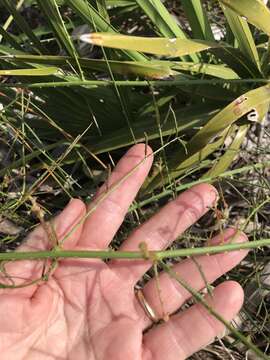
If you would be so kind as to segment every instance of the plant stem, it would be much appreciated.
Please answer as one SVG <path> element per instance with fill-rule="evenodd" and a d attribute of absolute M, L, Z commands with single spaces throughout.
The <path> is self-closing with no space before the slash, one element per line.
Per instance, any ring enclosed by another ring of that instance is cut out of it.
<path fill-rule="evenodd" d="M 128 259 L 132 260 L 141 259 L 149 260 L 154 259 L 159 261 L 167 258 L 186 257 L 200 255 L 208 255 L 247 249 L 252 249 L 270 245 L 270 239 L 264 239 L 255 241 L 240 243 L 231 243 L 224 245 L 183 249 L 160 251 L 149 251 L 149 257 L 146 258 L 145 254 L 141 251 L 132 251 L 126 252 L 107 250 L 101 251 L 93 250 L 95 251 L 81 250 L 80 251 L 74 250 L 52 250 L 28 252 L 12 252 L 0 253 L 0 261 L 32 260 L 46 259 L 71 258 L 83 258 L 116 259 Z"/>
<path fill-rule="evenodd" d="M 210 84 L 210 85 L 234 83 L 239 84 L 248 84 L 263 83 L 268 84 L 270 80 L 261 78 L 262 79 L 254 79 L 225 79 L 203 80 L 200 79 L 196 80 L 185 79 L 183 80 L 167 80 L 145 81 L 146 80 L 138 81 L 121 80 L 117 81 L 105 80 L 106 81 L 98 80 L 88 80 L 82 81 L 78 80 L 74 81 L 63 81 L 32 83 L 1 83 L 0 88 L 10 88 L 8 87 L 17 88 L 15 87 L 24 88 L 48 88 L 65 87 L 88 86 L 92 87 L 103 86 L 122 86 L 143 87 L 151 85 L 154 86 L 183 86 L 181 85 L 189 86 L 206 84 Z"/>

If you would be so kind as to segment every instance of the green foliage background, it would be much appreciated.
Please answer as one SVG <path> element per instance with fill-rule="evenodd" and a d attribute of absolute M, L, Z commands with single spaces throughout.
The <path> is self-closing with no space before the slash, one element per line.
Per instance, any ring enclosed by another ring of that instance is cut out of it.
<path fill-rule="evenodd" d="M 269 160 L 229 170 L 235 159 L 241 164 L 240 151 L 252 128 L 260 128 L 268 112 L 270 97 L 269 79 L 270 73 L 270 11 L 263 0 L 215 0 L 211 1 L 191 0 L 172 1 L 144 0 L 0 0 L 0 179 L 0 196 L 1 216 L 30 229 L 32 225 L 30 196 L 36 197 L 49 215 L 62 208 L 70 197 L 80 197 L 90 201 L 99 184 L 106 179 L 115 163 L 133 143 L 148 142 L 155 152 L 155 164 L 137 200 L 132 206 L 127 221 L 119 237 L 121 241 L 134 225 L 152 214 L 162 203 L 163 197 L 172 196 L 198 182 L 228 178 L 227 183 L 244 202 L 247 212 L 243 215 L 255 223 L 254 240 L 267 236 L 267 226 L 259 228 L 258 224 L 269 223 L 269 177 Z M 260 311 L 247 315 L 254 327 L 259 346 L 264 350 L 269 346 L 269 312 L 263 299 Z M 259 289 L 258 269 L 262 269 L 269 259 L 263 250 L 253 254 L 253 259 L 232 276 L 244 285 L 248 278 Z M 258 171 L 259 183 L 248 183 L 243 174 L 240 181 L 242 192 L 237 189 L 232 179 L 238 173 L 245 174 Z M 2 236 L 1 249 L 15 247 L 25 233 L 18 236 Z M 98 33 L 102 46 L 82 42 L 79 36 Z M 203 241 L 199 238 L 186 237 L 184 246 L 190 247 L 190 241 Z M 269 153 L 267 147 L 257 151 Z M 251 272 L 255 263 L 257 271 Z M 3 147 L 5 156 L 1 159 Z"/>

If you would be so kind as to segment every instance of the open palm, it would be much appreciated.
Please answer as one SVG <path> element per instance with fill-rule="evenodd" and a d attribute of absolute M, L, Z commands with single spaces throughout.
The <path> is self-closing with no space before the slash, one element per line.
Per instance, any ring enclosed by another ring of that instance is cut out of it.
<path fill-rule="evenodd" d="M 92 360 L 118 359 L 137 360 L 175 360 L 184 359 L 210 342 L 224 331 L 223 325 L 208 314 L 202 305 L 196 304 L 184 311 L 171 316 L 169 321 L 153 326 L 146 331 L 152 324 L 135 296 L 134 286 L 151 265 L 148 261 L 115 260 L 105 264 L 102 260 L 77 259 L 60 260 L 56 269 L 47 282 L 20 288 L 0 290 L 0 355 L 2 360 L 67 359 Z M 203 184 L 192 188 L 167 205 L 153 217 L 134 231 L 122 245 L 120 250 L 137 250 L 141 241 L 146 242 L 149 249 L 154 250 L 167 248 L 181 233 L 198 219 L 215 203 L 217 195 L 215 189 L 209 185 Z M 85 221 L 64 242 L 64 249 L 106 249 L 109 245 L 122 222 L 127 210 L 144 180 L 151 166 L 152 157 L 148 156 L 133 174 L 103 200 Z M 173 266 L 179 275 L 196 290 L 204 288 L 205 282 L 198 268 L 202 270 L 208 282 L 212 282 L 237 264 L 246 255 L 246 251 L 237 251 L 231 253 L 197 257 L 195 262 L 188 258 Z M 143 289 L 144 297 L 158 316 L 162 317 L 163 311 L 171 315 L 190 297 L 189 293 L 165 273 L 161 273 L 159 278 L 163 307 L 157 292 L 155 280 L 150 280 Z M 237 283 L 229 281 L 218 286 L 207 300 L 225 319 L 230 320 L 237 314 L 243 302 L 243 291 Z M 75 199 L 54 220 L 54 226 L 59 239 L 63 238 L 86 213 L 86 207 L 82 201 Z M 145 146 L 141 144 L 131 148 L 118 164 L 106 185 L 101 188 L 97 196 L 116 183 L 145 157 Z M 43 262 L 20 261 L 6 265 L 6 271 L 19 284 L 30 278 L 36 278 L 42 274 Z M 39 226 L 28 237 L 18 251 L 48 249 L 50 245 L 43 227 Z M 227 241 L 234 233 L 234 229 L 227 229 L 222 240 Z M 213 244 L 221 242 L 221 235 L 211 240 Z M 240 235 L 236 241 L 246 241 L 245 235 Z"/>

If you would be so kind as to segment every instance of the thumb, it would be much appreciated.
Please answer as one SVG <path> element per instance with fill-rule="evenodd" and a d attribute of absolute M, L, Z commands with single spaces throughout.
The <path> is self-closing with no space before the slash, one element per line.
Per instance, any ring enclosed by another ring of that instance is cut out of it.
<path fill-rule="evenodd" d="M 62 241 L 70 232 L 70 235 L 63 241 L 62 246 L 65 249 L 70 249 L 76 246 L 81 234 L 83 226 L 83 221 L 81 221 L 86 212 L 85 204 L 80 199 L 72 199 L 63 211 L 50 222 L 50 224 L 40 225 L 28 235 L 22 245 L 18 247 L 17 251 L 21 252 L 26 251 L 39 251 L 51 249 L 56 244 L 53 244 L 48 229 L 51 230 L 52 235 L 56 243 Z M 44 260 L 23 260 L 21 261 L 14 261 L 4 264 L 0 269 L 0 282 L 4 284 L 20 286 L 33 280 L 38 278 L 42 275 L 42 271 L 44 267 Z M 26 287 L 12 289 L 11 292 L 19 292 L 31 297 L 37 285 L 32 285 Z M 6 291 L 5 289 L 1 289 L 0 294 Z M 76 226 L 75 230 L 71 232 L 75 225 Z"/>

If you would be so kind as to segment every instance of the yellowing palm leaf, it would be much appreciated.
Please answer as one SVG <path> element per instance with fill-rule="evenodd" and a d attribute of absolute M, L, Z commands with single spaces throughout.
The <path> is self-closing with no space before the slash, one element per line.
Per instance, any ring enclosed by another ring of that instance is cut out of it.
<path fill-rule="evenodd" d="M 151 54 L 168 56 L 175 57 L 188 55 L 215 47 L 219 47 L 218 43 L 199 40 L 194 40 L 175 38 L 167 39 L 169 38 L 160 38 L 142 37 L 123 35 L 116 35 L 108 33 L 94 33 L 90 34 L 85 34 L 80 37 L 82 41 L 99 46 L 108 47 L 118 49 L 123 49 L 144 52 Z"/>

